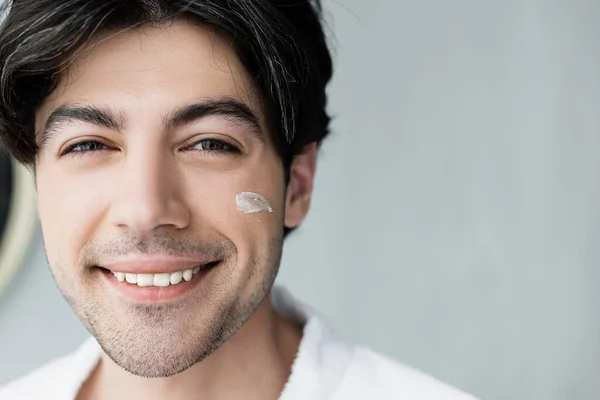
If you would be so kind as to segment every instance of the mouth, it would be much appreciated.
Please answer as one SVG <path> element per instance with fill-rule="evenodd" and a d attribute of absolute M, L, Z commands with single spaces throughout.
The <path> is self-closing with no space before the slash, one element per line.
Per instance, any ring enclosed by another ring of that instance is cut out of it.
<path fill-rule="evenodd" d="M 139 287 L 166 287 L 192 281 L 197 275 L 214 267 L 220 262 L 214 261 L 196 267 L 174 272 L 152 273 L 136 273 L 110 270 L 102 267 L 97 267 L 104 271 L 102 272 L 113 274 L 117 281 L 124 284 L 136 285 Z"/>
<path fill-rule="evenodd" d="M 206 280 L 208 274 L 220 264 L 220 261 L 215 261 L 174 272 L 142 273 L 136 273 L 121 271 L 116 271 L 98 266 L 97 268 L 116 291 L 129 300 L 138 303 L 162 303 L 177 300 L 197 287 L 202 286 L 201 283 Z"/>

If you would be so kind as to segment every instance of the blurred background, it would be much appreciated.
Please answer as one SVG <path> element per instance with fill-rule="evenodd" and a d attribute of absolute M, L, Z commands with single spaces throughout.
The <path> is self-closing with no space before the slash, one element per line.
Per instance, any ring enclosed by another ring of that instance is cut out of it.
<path fill-rule="evenodd" d="M 336 73 L 330 91 L 333 133 L 322 149 L 312 210 L 307 221 L 286 243 L 279 283 L 310 305 L 320 310 L 345 337 L 366 345 L 484 399 L 597 399 L 600 392 L 600 271 L 596 268 L 600 257 L 600 45 L 600 3 L 592 0 L 416 0 L 324 0 L 335 57 Z M 54 285 L 45 258 L 42 239 L 38 231 L 23 267 L 0 298 L 0 384 L 77 347 L 88 335 Z"/>

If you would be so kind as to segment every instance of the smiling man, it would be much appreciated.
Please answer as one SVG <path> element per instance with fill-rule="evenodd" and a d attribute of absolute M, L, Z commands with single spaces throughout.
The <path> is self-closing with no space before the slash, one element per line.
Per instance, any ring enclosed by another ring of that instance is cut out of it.
<path fill-rule="evenodd" d="M 304 1 L 230 0 L 96 0 L 14 0 L 0 31 L 0 133 L 3 143 L 19 161 L 34 168 L 42 229 L 49 263 L 59 289 L 93 336 L 72 354 L 39 369 L 0 390 L 0 399 L 287 399 L 468 399 L 465 395 L 415 371 L 392 362 L 364 348 L 347 344 L 334 337 L 319 317 L 273 285 L 279 267 L 284 237 L 303 220 L 309 210 L 318 148 L 328 131 L 325 88 L 333 71 L 321 24 L 319 4 Z"/>

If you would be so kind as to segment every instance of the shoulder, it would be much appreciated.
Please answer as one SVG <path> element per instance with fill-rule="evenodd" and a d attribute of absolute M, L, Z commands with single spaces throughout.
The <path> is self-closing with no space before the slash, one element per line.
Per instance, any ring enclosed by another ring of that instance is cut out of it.
<path fill-rule="evenodd" d="M 388 399 L 426 400 L 475 400 L 475 398 L 460 391 L 421 372 L 396 362 L 365 347 L 353 346 L 352 355 L 346 370 L 336 398 L 343 399 L 359 398 Z"/>
<path fill-rule="evenodd" d="M 296 360 L 292 368 L 292 375 L 281 399 L 325 398 L 335 400 L 371 399 L 382 400 L 402 399 L 407 400 L 475 400 L 475 398 L 464 393 L 423 373 L 377 353 L 365 347 L 352 344 L 340 336 L 332 329 L 319 312 L 296 300 L 283 287 L 273 292 L 272 298 L 275 309 L 287 318 L 304 324 L 303 337 Z"/>
<path fill-rule="evenodd" d="M 71 356 L 65 356 L 36 369 L 28 374 L 11 382 L 4 386 L 0 387 L 0 400 L 20 400 L 40 398 L 45 398 L 54 399 L 60 390 L 60 383 L 64 384 L 65 374 L 69 369 Z"/>
<path fill-rule="evenodd" d="M 71 354 L 66 355 L 35 369 L 26 375 L 0 387 L 0 400 L 24 400 L 37 399 L 60 400 L 73 398 L 77 391 L 97 362 L 99 355 L 97 344 L 92 340 L 88 340 L 81 347 Z"/>

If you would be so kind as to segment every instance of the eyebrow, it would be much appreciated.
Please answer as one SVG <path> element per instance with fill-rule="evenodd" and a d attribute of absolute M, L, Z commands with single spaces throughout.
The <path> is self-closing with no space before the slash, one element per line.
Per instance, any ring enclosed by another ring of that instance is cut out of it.
<path fill-rule="evenodd" d="M 245 104 L 240 101 L 228 98 L 212 99 L 184 106 L 174 111 L 163 119 L 163 129 L 170 130 L 210 117 L 218 117 L 227 119 L 251 127 L 249 133 L 261 142 L 265 141 L 257 115 Z M 105 128 L 122 133 L 126 127 L 126 118 L 122 115 L 109 108 L 86 105 L 71 104 L 59 106 L 50 114 L 44 127 L 39 136 L 39 146 L 42 147 L 49 142 L 58 131 L 59 126 L 70 123 L 81 122 Z"/>

